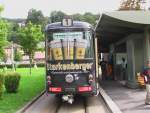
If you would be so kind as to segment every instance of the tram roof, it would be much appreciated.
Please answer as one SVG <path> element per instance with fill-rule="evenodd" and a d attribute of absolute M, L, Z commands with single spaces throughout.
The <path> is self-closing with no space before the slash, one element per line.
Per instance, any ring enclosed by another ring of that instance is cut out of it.
<path fill-rule="evenodd" d="M 57 22 L 53 23 L 47 25 L 45 31 L 51 30 L 54 29 L 59 29 L 72 28 L 76 28 L 85 29 L 89 29 L 93 28 L 92 25 L 86 22 L 80 21 L 73 21 L 73 25 L 71 26 L 62 26 L 62 23 L 61 22 Z"/>

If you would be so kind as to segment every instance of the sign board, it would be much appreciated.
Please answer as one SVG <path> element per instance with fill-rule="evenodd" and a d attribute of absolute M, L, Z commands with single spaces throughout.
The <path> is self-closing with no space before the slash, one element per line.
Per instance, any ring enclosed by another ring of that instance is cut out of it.
<path fill-rule="evenodd" d="M 82 39 L 83 37 L 83 32 L 66 32 L 62 33 L 53 33 L 53 39 Z"/>

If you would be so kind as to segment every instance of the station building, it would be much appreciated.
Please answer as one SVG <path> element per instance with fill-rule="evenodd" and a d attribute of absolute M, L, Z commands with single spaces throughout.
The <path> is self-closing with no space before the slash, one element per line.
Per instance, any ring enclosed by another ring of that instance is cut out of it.
<path fill-rule="evenodd" d="M 126 67 L 126 71 L 124 81 L 125 79 L 127 87 L 135 88 L 138 86 L 137 81 L 137 73 L 142 72 L 142 71 L 144 67 L 147 63 L 147 61 L 150 61 L 150 11 L 116 11 L 114 12 L 108 13 L 104 13 L 101 15 L 97 25 L 95 29 L 96 35 L 98 39 L 98 49 L 99 53 L 103 53 L 103 58 L 105 55 L 105 60 L 113 62 L 112 64 L 113 66 L 113 74 L 117 79 L 121 80 L 121 69 L 120 70 L 121 64 L 121 60 L 123 57 L 126 61 L 127 66 Z"/>

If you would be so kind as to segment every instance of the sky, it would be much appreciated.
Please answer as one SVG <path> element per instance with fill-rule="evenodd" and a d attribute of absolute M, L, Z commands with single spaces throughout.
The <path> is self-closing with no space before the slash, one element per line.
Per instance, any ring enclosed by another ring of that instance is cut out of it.
<path fill-rule="evenodd" d="M 71 14 L 80 13 L 82 14 L 86 12 L 90 12 L 94 14 L 98 14 L 104 12 L 110 12 L 118 9 L 121 0 L 0 0 L 0 4 L 4 5 L 4 9 L 5 8 L 1 15 L 2 17 L 13 18 L 26 18 L 28 13 L 29 9 L 33 8 L 37 10 L 41 10 L 44 15 L 45 16 L 49 16 L 51 12 L 55 10 L 59 11 L 59 10 L 64 12 L 67 14 Z"/>

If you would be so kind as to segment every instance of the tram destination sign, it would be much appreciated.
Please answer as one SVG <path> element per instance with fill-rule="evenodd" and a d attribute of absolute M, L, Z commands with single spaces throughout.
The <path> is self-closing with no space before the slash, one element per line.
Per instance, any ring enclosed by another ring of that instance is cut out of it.
<path fill-rule="evenodd" d="M 76 38 L 77 39 L 82 39 L 83 37 L 83 32 L 65 32 L 63 33 L 53 33 L 53 38 L 56 39 L 74 39 L 75 36 Z"/>

